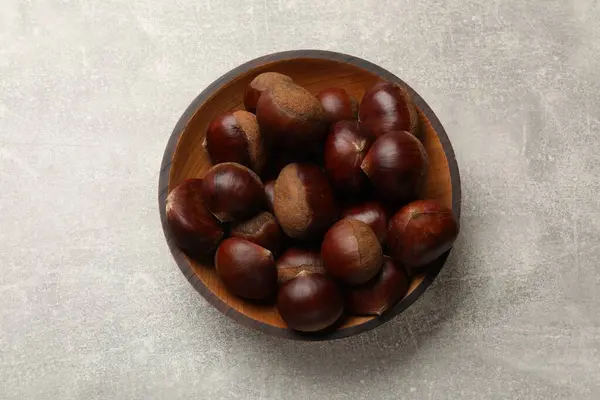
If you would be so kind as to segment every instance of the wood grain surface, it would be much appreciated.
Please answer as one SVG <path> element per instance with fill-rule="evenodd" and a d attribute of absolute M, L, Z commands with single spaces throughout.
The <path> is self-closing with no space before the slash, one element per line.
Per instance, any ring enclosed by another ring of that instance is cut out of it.
<path fill-rule="evenodd" d="M 295 332 L 287 328 L 274 307 L 251 303 L 229 293 L 219 280 L 212 265 L 202 265 L 187 258 L 174 244 L 167 224 L 164 205 L 167 193 L 185 179 L 203 176 L 212 164 L 202 144 L 206 128 L 211 120 L 219 114 L 230 110 L 243 109 L 243 97 L 246 86 L 258 74 L 269 71 L 279 72 L 290 76 L 297 83 L 314 93 L 328 87 L 342 87 L 357 99 L 361 98 L 366 90 L 380 78 L 405 84 L 408 88 L 418 107 L 423 129 L 423 140 L 430 162 L 424 197 L 436 199 L 453 210 L 459 219 L 461 195 L 459 172 L 450 142 L 442 126 L 425 101 L 401 80 L 389 72 L 367 61 L 351 56 L 333 52 L 310 50 L 300 50 L 273 54 L 253 60 L 238 67 L 219 78 L 202 92 L 190 105 L 176 125 L 166 147 L 161 167 L 159 182 L 159 206 L 162 224 L 171 251 L 182 272 L 194 287 L 214 306 L 228 316 L 243 324 L 273 335 L 294 339 L 323 340 L 345 337 L 372 329 L 402 312 L 416 300 L 434 280 L 443 266 L 448 254 L 444 255 L 434 263 L 425 275 L 414 276 L 406 297 L 381 317 L 347 317 L 336 328 L 317 335 L 308 335 Z"/>

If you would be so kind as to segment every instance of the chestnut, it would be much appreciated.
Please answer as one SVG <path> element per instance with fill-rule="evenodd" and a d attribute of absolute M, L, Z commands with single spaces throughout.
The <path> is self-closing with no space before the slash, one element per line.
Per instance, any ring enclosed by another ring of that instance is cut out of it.
<path fill-rule="evenodd" d="M 278 293 L 276 305 L 280 315 L 290 328 L 304 332 L 313 332 L 320 331 L 334 324 L 343 313 L 344 303 L 341 291 L 334 281 L 322 274 L 303 271 L 294 278 L 288 281 L 281 286 Z"/>
<path fill-rule="evenodd" d="M 217 274 L 225 286 L 234 294 L 244 298 L 256 300 L 265 299 L 275 296 L 277 286 L 277 273 L 273 256 L 270 251 L 252 242 L 239 238 L 232 237 L 224 240 L 220 245 L 215 256 L 215 265 Z"/>
<path fill-rule="evenodd" d="M 231 228 L 230 235 L 234 237 L 245 239 L 267 249 L 275 255 L 279 252 L 282 242 L 282 231 L 275 217 L 270 212 L 261 212 L 252 218 L 237 224 Z"/>
<path fill-rule="evenodd" d="M 268 89 L 275 85 L 286 83 L 292 83 L 293 81 L 289 76 L 275 72 L 266 72 L 255 77 L 248 86 L 244 95 L 244 105 L 247 111 L 254 113 L 256 112 L 256 106 L 261 95 Z"/>
<path fill-rule="evenodd" d="M 380 136 L 371 146 L 361 166 L 363 170 L 380 193 L 384 197 L 391 201 L 409 200 L 418 194 L 425 179 L 428 169 L 428 158 L 425 148 L 417 138 L 408 132 L 402 131 L 393 131 Z"/>
<path fill-rule="evenodd" d="M 202 179 L 188 179 L 173 189 L 166 198 L 166 217 L 175 242 L 179 247 L 191 256 L 206 256 L 214 251 L 224 235 L 224 230 L 204 203 L 201 195 Z"/>
<path fill-rule="evenodd" d="M 407 273 L 400 267 L 396 266 L 390 257 L 384 256 L 380 273 L 374 278 L 368 282 L 360 286 L 349 288 L 346 292 L 346 304 L 349 312 L 358 315 L 381 315 L 405 296 L 409 287 L 409 281 Z"/>
<path fill-rule="evenodd" d="M 391 255 L 395 261 L 411 269 L 417 268 L 429 264 L 451 248 L 458 235 L 459 230 L 458 223 L 451 209 L 445 207 L 434 200 L 418 200 L 410 203 L 399 210 L 391 219 L 389 224 L 388 237 Z"/>
<path fill-rule="evenodd" d="M 266 197 L 267 209 L 272 213 L 274 213 L 274 189 L 275 181 L 271 180 L 264 183 L 265 197 Z"/>
<path fill-rule="evenodd" d="M 384 81 L 379 81 L 367 91 L 362 98 L 359 110 L 359 119 L 361 123 L 361 127 L 374 136 L 378 137 L 392 131 L 408 131 L 416 136 L 418 133 L 418 127 L 419 119 L 417 110 L 411 97 L 406 88 L 401 84 Z"/>
<path fill-rule="evenodd" d="M 350 285 L 357 285 L 367 282 L 375 276 L 380 269 L 382 261 L 382 249 L 374 232 L 366 223 L 352 219 L 342 219 L 332 226 L 326 233 L 322 243 L 321 252 L 324 266 L 329 275 Z"/>
<path fill-rule="evenodd" d="M 212 211 L 216 218 L 222 222 L 228 222 L 244 220 L 252 216 L 264 205 L 265 199 L 265 195 L 264 188 L 260 179 L 256 174 L 246 167 L 240 164 L 230 162 L 218 164 L 210 168 L 203 179 L 201 190 L 204 201 L 208 208 Z"/>
<path fill-rule="evenodd" d="M 248 167 L 258 174 L 262 171 L 266 161 L 266 153 L 264 143 L 255 115 L 246 111 L 240 110 L 221 114 L 211 121 L 207 129 L 204 144 L 214 165 L 226 162 L 233 162 L 241 164 Z"/>
<path fill-rule="evenodd" d="M 342 218 L 353 219 L 363 222 L 370 226 L 382 246 L 386 243 L 387 232 L 388 228 L 388 219 L 387 214 L 383 206 L 378 201 L 370 201 L 365 203 L 348 207 L 342 213 Z"/>
<path fill-rule="evenodd" d="M 358 104 L 355 98 L 349 95 L 344 89 L 338 88 L 328 88 L 319 92 L 316 96 L 325 110 L 326 115 L 330 123 L 332 123 L 343 120 L 356 120 L 358 115 Z"/>
<path fill-rule="evenodd" d="M 324 273 L 326 272 L 323 266 L 323 262 L 319 251 L 315 251 L 301 248 L 289 248 L 276 260 L 276 264 L 278 276 L 278 284 L 282 284 L 293 278 L 301 272 L 306 271 L 314 273 Z"/>
<path fill-rule="evenodd" d="M 275 215 L 285 233 L 292 238 L 301 239 L 314 239 L 320 236 L 336 221 L 339 214 L 332 191 L 326 176 L 317 165 L 292 163 L 283 168 L 275 183 L 274 192 L 274 207 Z"/>
<path fill-rule="evenodd" d="M 302 152 L 307 152 L 321 144 L 327 132 L 328 122 L 324 109 L 314 95 L 296 84 L 291 83 L 276 85 L 265 91 L 258 101 L 256 112 L 257 119 L 261 130 L 270 145 L 275 147 Z"/>
<path fill-rule="evenodd" d="M 325 167 L 329 178 L 336 190 L 345 194 L 355 194 L 361 191 L 365 187 L 368 182 L 367 177 L 361 168 L 362 163 L 372 142 L 371 138 L 361 133 L 358 121 L 339 121 L 333 125 L 325 142 L 325 155 L 324 153 Z"/>

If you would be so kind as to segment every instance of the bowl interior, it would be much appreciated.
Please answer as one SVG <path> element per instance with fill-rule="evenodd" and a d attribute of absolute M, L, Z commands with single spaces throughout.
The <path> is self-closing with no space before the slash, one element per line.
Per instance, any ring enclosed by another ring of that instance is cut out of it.
<path fill-rule="evenodd" d="M 285 59 L 262 63 L 214 86 L 209 88 L 205 100 L 192 109 L 190 118 L 182 129 L 173 154 L 168 175 L 168 192 L 186 179 L 203 176 L 212 165 L 208 156 L 202 145 L 206 129 L 210 121 L 220 113 L 232 110 L 243 109 L 243 94 L 248 83 L 258 74 L 269 71 L 279 72 L 290 76 L 294 81 L 313 93 L 328 87 L 342 87 L 357 99 L 361 99 L 366 90 L 380 78 L 376 73 L 353 64 L 338 60 L 305 57 Z M 274 307 L 257 304 L 242 300 L 228 292 L 217 277 L 213 265 L 202 265 L 185 257 L 190 267 L 188 279 L 197 287 L 202 286 L 209 290 L 200 292 L 212 303 L 220 302 L 220 309 L 228 314 L 239 313 L 267 327 L 287 330 L 286 326 Z M 423 104 L 417 102 L 424 132 L 424 144 L 429 157 L 430 163 L 426 185 L 426 198 L 436 199 L 448 207 L 452 208 L 452 180 L 448 161 L 441 142 L 432 125 L 423 111 Z M 366 324 L 374 317 L 351 317 L 338 327 L 338 331 Z M 414 276 L 406 299 L 420 286 L 426 277 L 422 275 Z"/>

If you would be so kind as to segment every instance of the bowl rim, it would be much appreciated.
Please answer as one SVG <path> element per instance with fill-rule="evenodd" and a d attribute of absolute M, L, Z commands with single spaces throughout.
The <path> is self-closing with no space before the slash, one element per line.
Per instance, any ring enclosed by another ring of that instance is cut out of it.
<path fill-rule="evenodd" d="M 218 78 L 204 89 L 189 105 L 177 122 L 168 140 L 162 159 L 158 185 L 158 203 L 163 231 L 171 253 L 181 271 L 193 287 L 213 306 L 225 315 L 246 326 L 274 336 L 291 339 L 315 341 L 339 339 L 368 331 L 385 323 L 404 311 L 416 301 L 434 281 L 444 265 L 451 249 L 439 258 L 425 276 L 423 280 L 410 294 L 381 316 L 377 316 L 360 324 L 320 334 L 305 334 L 286 328 L 277 327 L 254 319 L 236 310 L 213 293 L 199 278 L 181 250 L 174 244 L 167 222 L 166 213 L 164 205 L 167 197 L 172 160 L 179 140 L 189 122 L 198 109 L 221 87 L 245 72 L 266 64 L 294 59 L 323 59 L 350 64 L 374 74 L 386 80 L 403 84 L 407 87 L 416 105 L 428 119 L 439 139 L 448 162 L 452 188 L 452 211 L 460 222 L 461 194 L 460 176 L 454 151 L 446 132 L 437 117 L 421 96 L 402 80 L 382 67 L 355 56 L 336 52 L 321 50 L 291 50 L 289 51 L 277 52 L 253 59 L 234 68 Z"/>

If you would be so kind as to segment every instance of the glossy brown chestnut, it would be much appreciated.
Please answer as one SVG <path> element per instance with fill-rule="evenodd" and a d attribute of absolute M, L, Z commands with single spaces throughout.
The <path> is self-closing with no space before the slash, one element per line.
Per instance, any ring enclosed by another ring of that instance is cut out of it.
<path fill-rule="evenodd" d="M 336 190 L 344 194 L 354 194 L 359 192 L 365 187 L 368 182 L 367 177 L 361 168 L 362 163 L 372 142 L 372 139 L 360 132 L 358 121 L 339 121 L 332 126 L 330 132 L 325 141 L 325 168 L 332 184 Z"/>
<path fill-rule="evenodd" d="M 176 244 L 187 253 L 192 256 L 205 256 L 214 251 L 224 235 L 223 229 L 216 219 L 203 202 L 201 194 L 202 179 L 189 179 L 180 184 L 170 192 L 166 199 L 166 216 Z"/>
<path fill-rule="evenodd" d="M 298 85 L 292 84 L 280 84 L 272 87 L 261 95 L 257 105 L 256 115 L 261 131 L 271 146 L 292 150 L 296 152 L 307 152 L 322 143 L 327 132 L 328 122 L 324 109 L 314 95 Z"/>
<path fill-rule="evenodd" d="M 280 285 L 293 278 L 301 272 L 305 271 L 313 273 L 325 273 L 320 252 L 301 248 L 289 248 L 276 260 L 276 264 L 278 276 L 278 284 Z"/>
<path fill-rule="evenodd" d="M 225 286 L 233 293 L 244 298 L 257 300 L 270 298 L 275 295 L 277 287 L 277 273 L 273 256 L 270 251 L 249 241 L 239 238 L 227 238 L 220 244 L 215 256 L 215 265 L 217 274 Z"/>
<path fill-rule="evenodd" d="M 346 292 L 346 302 L 349 313 L 359 315 L 381 315 L 405 296 L 409 287 L 409 282 L 407 273 L 400 267 L 395 265 L 393 261 L 390 257 L 384 256 L 381 271 L 377 276 L 368 282 L 360 286 L 349 288 Z"/>
<path fill-rule="evenodd" d="M 204 145 L 208 152 L 213 164 L 217 164 L 227 162 L 233 162 L 241 164 L 248 167 L 258 174 L 262 171 L 266 161 L 266 153 L 264 143 L 255 115 L 247 111 L 239 110 L 219 115 L 210 123 L 207 129 Z"/>
<path fill-rule="evenodd" d="M 458 223 L 452 211 L 433 200 L 420 200 L 408 204 L 397 212 L 391 219 L 389 224 L 388 237 L 390 252 L 395 261 L 411 269 L 424 266 L 436 259 L 451 248 L 459 232 Z"/>
<path fill-rule="evenodd" d="M 244 105 L 247 111 L 254 113 L 256 112 L 256 106 L 261 95 L 272 86 L 284 83 L 293 83 L 292 79 L 288 76 L 275 72 L 266 72 L 255 77 L 247 87 L 244 97 Z"/>
<path fill-rule="evenodd" d="M 426 151 L 421 142 L 408 132 L 402 131 L 393 131 L 380 136 L 371 146 L 361 166 L 364 171 L 381 195 L 391 201 L 409 200 L 419 193 L 427 173 L 428 167 L 428 159 Z"/>
<path fill-rule="evenodd" d="M 360 221 L 349 219 L 342 219 L 332 226 L 327 232 L 322 242 L 321 253 L 324 266 L 329 275 L 350 285 L 357 285 L 367 282 L 375 276 L 380 269 L 382 261 L 382 250 L 376 235 L 368 225 Z"/>
<path fill-rule="evenodd" d="M 370 226 L 382 246 L 386 243 L 386 240 L 388 228 L 388 218 L 384 208 L 378 201 L 372 201 L 361 204 L 352 206 L 345 209 L 342 213 L 342 217 L 348 219 L 354 219 L 365 223 Z"/>
<path fill-rule="evenodd" d="M 337 219 L 339 212 L 330 186 L 326 176 L 317 165 L 292 163 L 286 166 L 281 172 L 275 183 L 274 194 L 274 207 L 275 215 L 285 233 L 292 238 L 303 239 L 315 239 L 322 235 Z"/>
<path fill-rule="evenodd" d="M 384 81 L 380 81 L 370 88 L 365 94 L 361 102 L 359 109 L 359 119 L 361 123 L 361 127 L 376 137 L 378 137 L 392 131 L 408 131 L 415 135 L 419 135 L 418 128 L 419 119 L 417 110 L 411 97 L 406 88 L 400 84 Z"/>
<path fill-rule="evenodd" d="M 260 179 L 256 174 L 246 167 L 236 163 L 222 163 L 211 167 L 204 177 L 202 184 L 202 194 L 204 201 L 208 208 L 212 211 L 216 218 L 222 222 L 242 221 L 256 214 L 260 208 L 264 205 L 265 199 L 265 195 L 264 188 Z"/>
<path fill-rule="evenodd" d="M 266 199 L 267 209 L 272 213 L 274 213 L 274 190 L 275 180 L 271 180 L 264 183 L 264 187 Z"/>
<path fill-rule="evenodd" d="M 319 100 L 325 111 L 328 119 L 330 123 L 345 120 L 356 120 L 358 115 L 358 104 L 355 98 L 351 96 L 342 88 L 327 88 L 318 93 L 316 97 Z"/>
<path fill-rule="evenodd" d="M 277 308 L 282 318 L 292 329 L 304 332 L 314 332 L 322 330 L 334 324 L 343 313 L 344 304 L 341 292 L 336 283 L 325 275 L 317 273 L 311 273 L 304 271 L 282 285 L 279 290 L 277 298 Z"/>
<path fill-rule="evenodd" d="M 250 219 L 237 224 L 230 231 L 231 236 L 241 238 L 247 240 L 267 249 L 274 255 L 278 254 L 281 247 L 283 234 L 277 221 L 271 213 L 267 212 L 261 212 Z"/>

